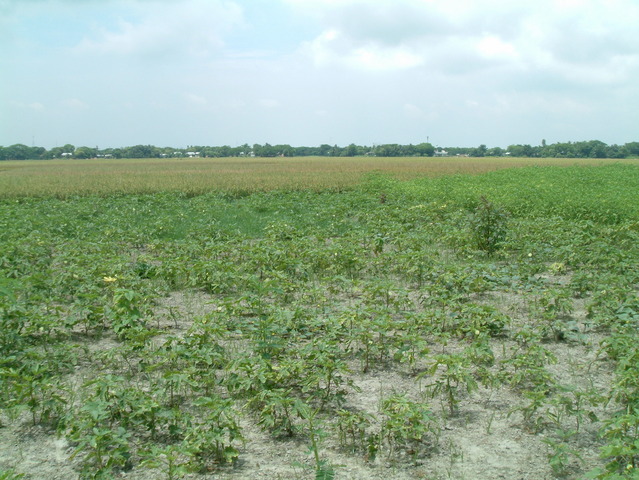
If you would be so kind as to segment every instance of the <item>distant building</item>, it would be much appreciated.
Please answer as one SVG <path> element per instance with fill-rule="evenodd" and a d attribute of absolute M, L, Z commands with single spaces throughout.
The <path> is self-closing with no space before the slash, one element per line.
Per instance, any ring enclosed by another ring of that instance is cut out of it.
<path fill-rule="evenodd" d="M 449 153 L 445 150 L 441 149 L 435 151 L 434 154 L 435 157 L 442 157 L 449 156 Z"/>

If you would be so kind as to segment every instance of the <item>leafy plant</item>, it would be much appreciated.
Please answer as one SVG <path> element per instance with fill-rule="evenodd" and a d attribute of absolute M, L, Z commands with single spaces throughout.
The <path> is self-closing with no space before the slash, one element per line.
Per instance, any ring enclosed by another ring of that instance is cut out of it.
<path fill-rule="evenodd" d="M 490 254 L 498 250 L 502 245 L 506 237 L 507 229 L 508 216 L 505 210 L 491 203 L 485 196 L 481 196 L 479 200 L 479 204 L 475 209 L 469 220 L 473 243 L 475 247 Z"/>
<path fill-rule="evenodd" d="M 571 462 L 575 459 L 581 462 L 583 462 L 579 449 L 570 445 L 568 441 L 576 432 L 572 432 L 560 432 L 558 439 L 547 437 L 541 440 L 549 447 L 548 460 L 554 474 L 558 477 L 565 477 L 570 471 Z"/>
<path fill-rule="evenodd" d="M 438 437 L 438 428 L 433 415 L 428 405 L 424 403 L 413 402 L 404 395 L 400 394 L 395 394 L 381 401 L 381 407 L 382 423 L 379 441 L 385 441 L 389 448 L 388 455 L 392 456 L 397 449 L 403 449 L 408 452 L 416 453 L 426 440 Z M 368 450 L 371 451 L 371 445 Z"/>
<path fill-rule="evenodd" d="M 177 480 L 189 473 L 189 452 L 180 444 L 172 444 L 164 446 L 152 445 L 148 450 L 141 452 L 142 459 L 140 466 L 146 468 L 153 468 L 158 469 L 165 474 L 167 480 Z"/>
<path fill-rule="evenodd" d="M 441 354 L 435 356 L 432 364 L 421 377 L 427 374 L 434 376 L 434 382 L 430 387 L 432 396 L 443 394 L 451 415 L 456 414 L 459 401 L 459 389 L 463 388 L 467 393 L 471 393 L 476 390 L 478 386 L 472 371 L 470 369 L 470 362 L 468 357 L 464 355 L 452 354 Z"/>
<path fill-rule="evenodd" d="M 338 440 L 341 446 L 354 451 L 367 448 L 367 431 L 371 426 L 373 419 L 371 415 L 361 412 L 340 409 L 336 412 L 337 418 L 335 429 L 338 431 Z"/>

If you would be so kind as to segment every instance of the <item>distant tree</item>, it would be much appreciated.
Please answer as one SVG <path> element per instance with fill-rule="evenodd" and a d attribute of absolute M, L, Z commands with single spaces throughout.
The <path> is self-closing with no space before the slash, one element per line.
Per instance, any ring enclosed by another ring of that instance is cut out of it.
<path fill-rule="evenodd" d="M 97 149 L 83 146 L 84 147 L 79 147 L 75 150 L 74 155 L 75 159 L 76 158 L 82 159 L 95 158 L 97 154 Z"/>
<path fill-rule="evenodd" d="M 326 144 L 321 144 L 317 152 L 317 155 L 324 156 L 330 156 L 331 154 L 332 148 L 330 145 Z"/>
<path fill-rule="evenodd" d="M 401 145 L 397 144 L 383 144 L 376 147 L 374 152 L 376 156 L 385 157 L 395 157 L 402 156 L 405 150 L 403 149 Z"/>
<path fill-rule="evenodd" d="M 263 157 L 273 157 L 277 156 L 279 152 L 278 152 L 277 148 L 273 146 L 266 142 L 263 146 L 258 144 L 253 145 L 253 150 L 256 156 Z"/>
<path fill-rule="evenodd" d="M 345 148 L 344 148 L 342 152 L 342 156 L 349 157 L 353 157 L 357 155 L 358 153 L 358 147 L 354 144 L 352 143 Z"/>
<path fill-rule="evenodd" d="M 629 142 L 631 143 L 626 143 L 623 147 L 626 156 L 639 156 L 639 142 Z"/>
<path fill-rule="evenodd" d="M 160 156 L 158 148 L 150 145 L 135 145 L 124 149 L 124 155 L 128 158 L 157 158 Z"/>
<path fill-rule="evenodd" d="M 8 160 L 18 160 L 37 159 L 46 158 L 46 149 L 42 147 L 32 147 L 22 144 L 15 144 L 2 149 L 1 159 Z"/>
<path fill-rule="evenodd" d="M 623 158 L 625 157 L 625 153 L 624 148 L 618 145 L 614 144 L 606 147 L 606 158 L 612 158 L 616 159 Z"/>
<path fill-rule="evenodd" d="M 538 156 L 538 153 L 536 149 L 530 145 L 526 144 L 527 145 L 509 145 L 508 150 L 512 156 L 517 157 L 529 157 Z"/>
<path fill-rule="evenodd" d="M 185 156 L 187 151 L 200 152 L 200 156 L 213 157 L 230 157 L 254 155 L 266 157 L 285 156 L 333 156 L 351 157 L 363 155 L 371 155 L 392 157 L 405 156 L 433 156 L 436 148 L 430 143 L 410 144 L 383 144 L 371 147 L 357 145 L 352 143 L 345 147 L 326 144 L 314 147 L 302 146 L 296 147 L 286 144 L 271 145 L 267 143 L 263 145 L 256 144 L 252 147 L 247 144 L 235 147 L 225 146 L 191 146 L 186 149 L 167 147 L 160 148 L 150 145 L 138 145 L 121 148 L 112 148 L 100 150 L 84 146 L 78 147 L 68 144 L 48 150 L 42 147 L 29 146 L 18 144 L 5 147 L 0 145 L 0 160 L 19 160 L 60 158 L 72 153 L 75 158 L 92 158 L 98 155 L 108 155 L 114 158 L 149 158 Z M 509 155 L 522 157 L 573 158 L 622 158 L 632 156 L 639 156 L 639 142 L 630 142 L 623 145 L 608 145 L 598 140 L 549 144 L 543 139 L 540 146 L 522 145 L 510 145 L 507 151 Z M 506 152 L 500 147 L 488 148 L 483 144 L 476 148 L 460 147 L 445 147 L 449 155 L 500 156 Z"/>
<path fill-rule="evenodd" d="M 471 155 L 471 156 L 476 157 L 485 157 L 487 153 L 487 146 L 483 144 L 480 145 L 480 146 L 472 150 Z"/>
<path fill-rule="evenodd" d="M 553 155 L 549 155 L 558 158 L 565 158 L 576 157 L 577 155 L 575 151 L 574 146 L 570 141 L 566 143 L 558 143 L 554 144 L 549 147 L 553 149 Z"/>
<path fill-rule="evenodd" d="M 295 147 L 294 150 L 294 155 L 297 156 L 315 156 L 319 155 L 319 147 L 313 147 L 301 146 L 299 147 Z"/>
<path fill-rule="evenodd" d="M 415 151 L 417 155 L 422 156 L 433 156 L 435 152 L 435 148 L 432 144 L 428 143 L 420 143 L 415 146 Z"/>
<path fill-rule="evenodd" d="M 278 144 L 280 145 L 275 145 L 273 148 L 276 153 L 277 156 L 284 156 L 289 157 L 294 156 L 295 152 L 294 148 L 287 144 Z"/>
<path fill-rule="evenodd" d="M 38 146 L 30 146 L 32 147 L 28 147 L 27 156 L 28 159 L 46 159 L 47 150 L 45 148 Z"/>
<path fill-rule="evenodd" d="M 5 148 L 5 155 L 7 160 L 25 160 L 30 158 L 30 148 L 23 144 L 15 144 Z"/>
<path fill-rule="evenodd" d="M 415 156 L 416 154 L 416 148 L 413 144 L 409 144 L 407 145 L 401 145 L 399 149 L 399 152 L 400 156 Z"/>
<path fill-rule="evenodd" d="M 105 154 L 111 154 L 113 158 L 125 158 L 126 156 L 126 150 L 121 148 L 116 148 L 112 149 L 109 149 L 105 150 Z"/>
<path fill-rule="evenodd" d="M 46 153 L 46 157 L 50 159 L 55 158 L 60 158 L 62 153 L 64 152 L 64 151 L 63 147 L 53 147 Z"/>

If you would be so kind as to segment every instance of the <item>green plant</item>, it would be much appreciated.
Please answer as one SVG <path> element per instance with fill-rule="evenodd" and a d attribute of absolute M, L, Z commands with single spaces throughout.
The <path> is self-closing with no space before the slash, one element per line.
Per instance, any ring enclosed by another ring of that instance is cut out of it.
<path fill-rule="evenodd" d="M 249 407 L 258 411 L 258 423 L 262 429 L 269 431 L 273 436 L 285 436 L 292 437 L 296 431 L 295 419 L 299 413 L 296 409 L 300 404 L 291 394 L 291 390 L 276 389 L 274 390 L 264 390 L 260 392 L 248 402 Z"/>
<path fill-rule="evenodd" d="M 114 428 L 103 426 L 93 426 L 86 431 L 74 430 L 70 437 L 77 445 L 71 457 L 72 459 L 81 453 L 82 467 L 81 474 L 82 478 L 91 479 L 108 478 L 114 469 L 130 470 L 131 451 L 129 441 L 130 433 L 121 427 Z M 93 410 L 95 405 L 88 404 L 85 408 Z"/>
<path fill-rule="evenodd" d="M 556 355 L 542 345 L 538 343 L 540 338 L 537 332 L 529 329 L 522 329 L 515 336 L 518 345 L 509 357 L 502 362 L 500 375 L 504 382 L 523 391 L 551 390 L 555 384 L 555 380 L 551 373 L 545 368 L 547 364 L 557 363 Z"/>
<path fill-rule="evenodd" d="M 25 474 L 16 472 L 13 468 L 8 469 L 4 469 L 0 468 L 0 480 L 17 480 L 25 478 Z"/>
<path fill-rule="evenodd" d="M 11 388 L 11 395 L 7 406 L 18 411 L 26 409 L 30 412 L 33 425 L 42 424 L 48 424 L 55 427 L 65 414 L 67 406 L 68 389 L 52 374 L 51 365 L 47 365 L 43 360 L 32 359 L 29 363 L 25 362 L 22 369 L 0 368 L 0 373 L 6 382 L 6 387 Z"/>
<path fill-rule="evenodd" d="M 438 438 L 438 430 L 435 418 L 427 404 L 411 401 L 403 394 L 394 394 L 382 401 L 381 406 L 382 423 L 379 441 L 388 444 L 388 457 L 392 456 L 397 449 L 403 449 L 410 453 L 416 454 L 423 443 L 431 437 Z M 369 452 L 376 453 L 377 447 L 369 445 Z"/>
<path fill-rule="evenodd" d="M 575 432 L 560 432 L 560 438 L 556 439 L 547 437 L 541 440 L 549 447 L 548 460 L 554 474 L 558 477 L 565 477 L 569 472 L 572 460 L 575 459 L 584 462 L 579 452 L 579 449 L 572 446 L 568 443 L 568 439 L 573 436 Z"/>
<path fill-rule="evenodd" d="M 334 468 L 328 461 L 321 459 L 319 451 L 321 442 L 327 434 L 318 422 L 317 414 L 319 410 L 313 410 L 307 405 L 298 401 L 295 408 L 301 418 L 307 422 L 309 438 L 311 443 L 309 451 L 313 454 L 315 469 L 315 480 L 332 480 L 336 477 Z"/>
<path fill-rule="evenodd" d="M 616 477 L 613 475 L 630 475 L 624 478 L 635 478 L 639 465 L 639 408 L 635 407 L 631 407 L 622 412 L 620 412 L 605 422 L 602 434 L 608 443 L 601 450 L 601 456 L 607 460 L 604 472 L 599 478 L 611 479 L 624 477 Z"/>
<path fill-rule="evenodd" d="M 177 480 L 189 473 L 189 460 L 190 452 L 181 445 L 172 444 L 164 446 L 152 445 L 148 450 L 141 452 L 142 459 L 140 466 L 144 468 L 151 468 L 158 469 L 165 474 L 167 480 Z"/>
<path fill-rule="evenodd" d="M 570 340 L 576 340 L 580 338 L 578 325 L 569 316 L 573 309 L 571 294 L 569 290 L 565 289 L 550 289 L 545 291 L 534 301 L 533 315 L 540 327 L 542 336 L 547 337 L 551 337 L 557 341 Z"/>
<path fill-rule="evenodd" d="M 128 333 L 128 329 L 134 329 L 142 327 L 145 325 L 143 309 L 142 310 L 143 298 L 139 293 L 129 289 L 119 288 L 114 288 L 112 303 L 109 313 L 111 317 L 112 327 L 116 334 L 122 336 Z"/>
<path fill-rule="evenodd" d="M 428 374 L 434 376 L 434 383 L 429 387 L 431 391 L 431 396 L 443 394 L 451 415 L 456 414 L 459 401 L 459 389 L 462 388 L 468 393 L 475 391 L 478 387 L 476 380 L 473 373 L 470 368 L 470 361 L 468 357 L 464 355 L 452 354 L 441 354 L 435 356 L 431 366 L 421 376 Z"/>
<path fill-rule="evenodd" d="M 485 196 L 481 196 L 479 200 L 479 204 L 475 209 L 469 220 L 473 245 L 477 248 L 488 253 L 493 253 L 500 248 L 506 238 L 507 230 L 508 215 L 505 210 L 491 203 Z"/>
<path fill-rule="evenodd" d="M 529 431 L 533 433 L 538 433 L 545 429 L 547 423 L 542 410 L 548 400 L 548 391 L 542 388 L 534 390 L 526 390 L 522 392 L 523 397 L 529 401 L 526 404 L 514 407 L 509 410 L 507 414 L 509 416 L 516 412 L 522 413 L 523 422 L 523 426 Z"/>
<path fill-rule="evenodd" d="M 341 446 L 354 451 L 367 448 L 367 431 L 370 427 L 373 419 L 372 416 L 362 412 L 341 409 L 336 412 L 337 418 L 335 427 L 338 433 L 338 439 Z"/>
<path fill-rule="evenodd" d="M 236 444 L 243 441 L 240 427 L 233 413 L 232 401 L 215 396 L 216 397 L 200 397 L 193 404 L 202 410 L 201 421 L 188 427 L 183 442 L 186 448 L 197 463 L 200 471 L 212 471 L 217 464 L 232 463 L 236 461 L 239 455 Z"/>

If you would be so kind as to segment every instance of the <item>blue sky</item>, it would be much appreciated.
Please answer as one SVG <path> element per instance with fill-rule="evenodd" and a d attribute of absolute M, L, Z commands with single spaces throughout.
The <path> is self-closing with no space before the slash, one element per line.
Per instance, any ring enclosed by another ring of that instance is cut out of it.
<path fill-rule="evenodd" d="M 141 144 L 165 146 L 283 143 L 294 145 L 408 143 L 429 141 L 438 146 L 501 146 L 598 139 L 612 144 L 639 140 L 639 2 L 635 0 L 405 0 L 176 0 L 0 0 L 0 146 L 21 143 L 51 147 L 68 143 L 104 148 Z"/>

